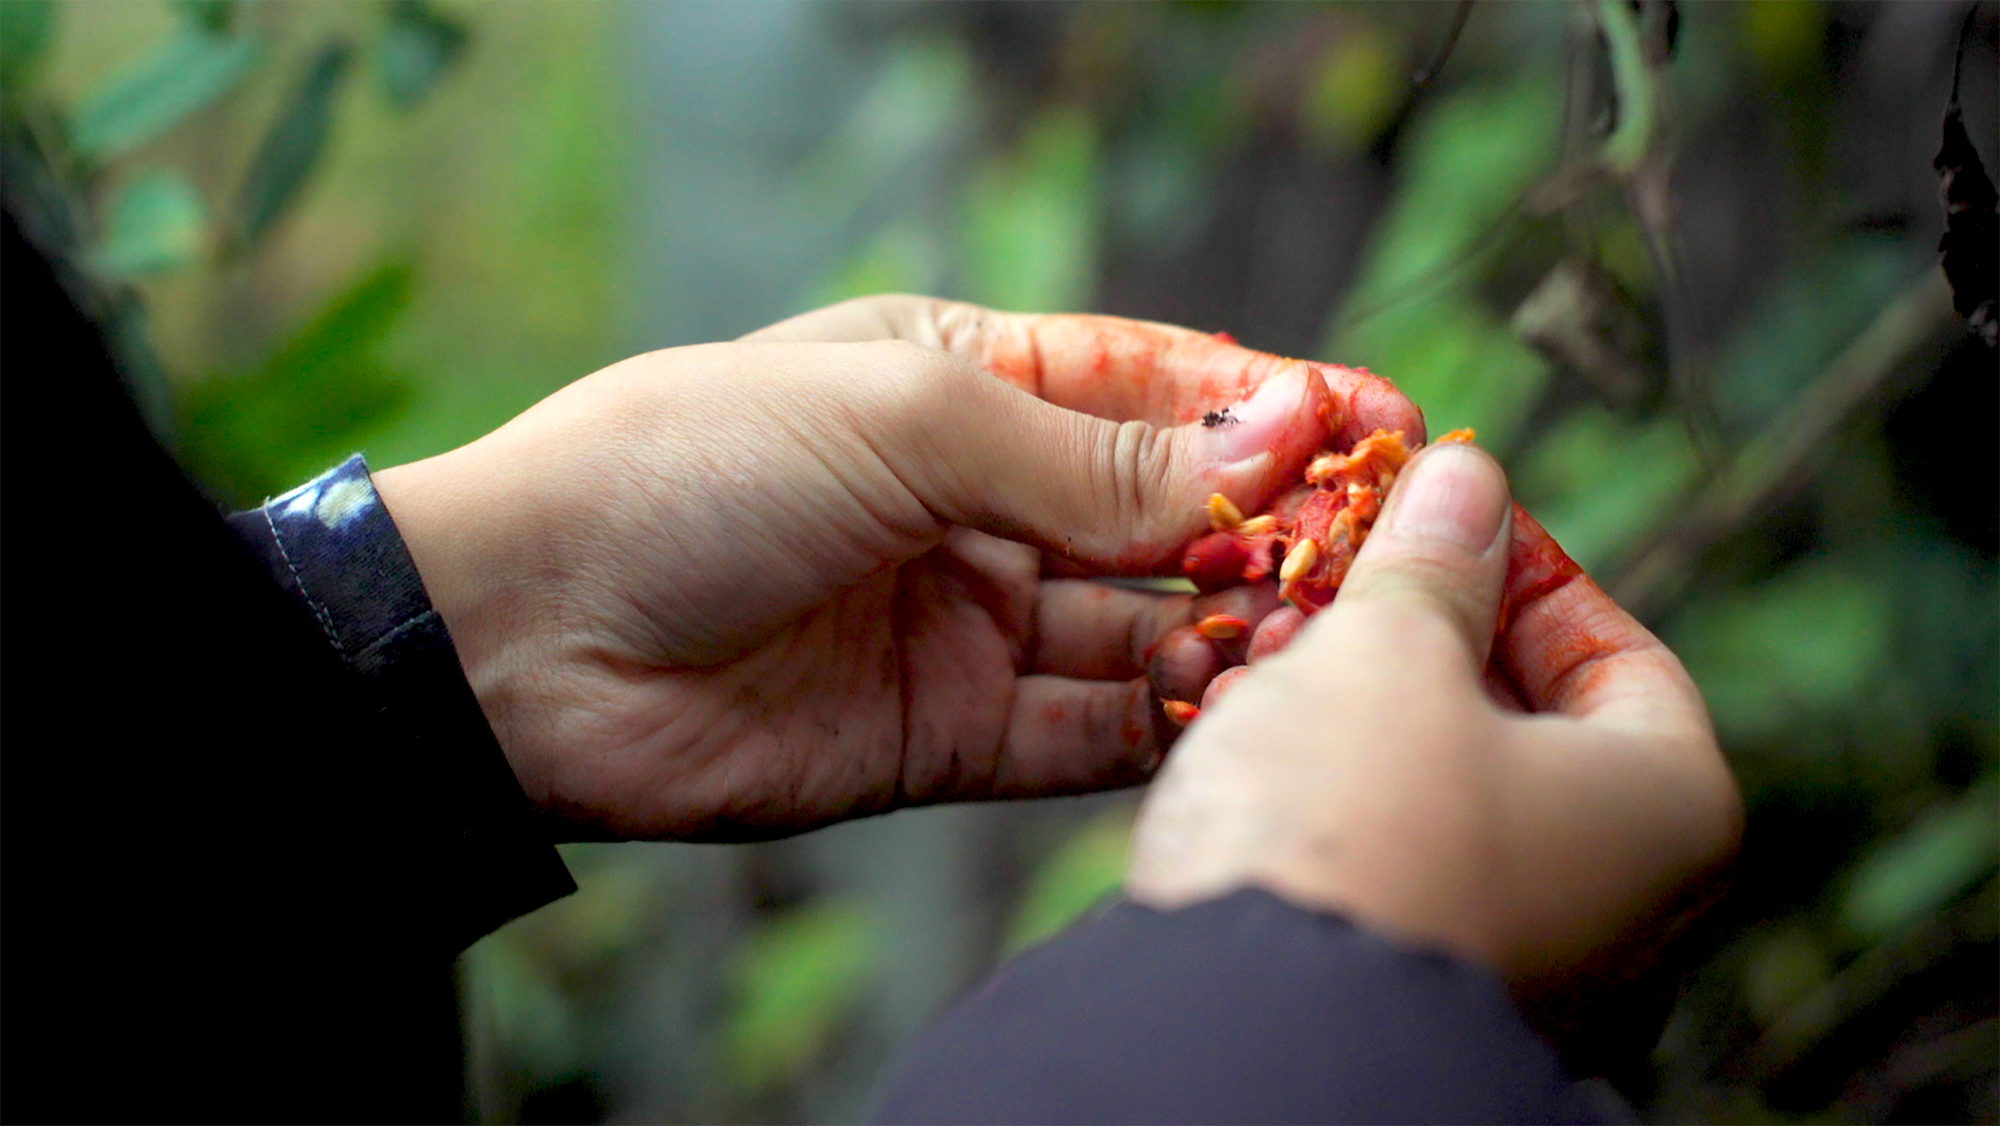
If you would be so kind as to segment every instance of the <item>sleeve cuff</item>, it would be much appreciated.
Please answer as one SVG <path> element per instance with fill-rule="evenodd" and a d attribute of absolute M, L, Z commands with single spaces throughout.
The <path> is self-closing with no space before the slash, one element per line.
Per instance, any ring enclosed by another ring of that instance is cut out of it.
<path fill-rule="evenodd" d="M 437 870 L 429 875 L 440 888 L 439 938 L 454 953 L 493 928 L 575 890 L 575 884 L 536 819 L 463 674 L 446 625 L 434 608 L 389 512 L 378 498 L 363 458 L 357 455 L 302 486 L 228 519 L 235 531 L 252 547 L 284 590 L 306 607 L 328 642 L 358 678 L 358 690 L 372 695 L 384 746 L 357 750 L 357 757 L 396 755 L 398 763 L 368 763 L 368 769 L 412 780 L 411 822 L 445 833 L 436 843 Z"/>
<path fill-rule="evenodd" d="M 1572 1082 L 1550 1047 L 1524 1022 L 1502 982 L 1488 970 L 1447 956 L 1394 943 L 1340 918 L 1300 908 L 1262 890 L 1247 889 L 1170 912 L 1123 902 L 1009 964 L 907 1051 L 881 1094 L 878 1122 L 1510 1122 L 1619 1120 L 1596 1093 Z"/>

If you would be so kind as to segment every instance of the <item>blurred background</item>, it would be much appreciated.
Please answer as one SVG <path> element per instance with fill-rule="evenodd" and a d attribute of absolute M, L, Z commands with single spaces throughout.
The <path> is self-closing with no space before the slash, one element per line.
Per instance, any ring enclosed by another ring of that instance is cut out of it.
<path fill-rule="evenodd" d="M 1989 161 L 1996 149 L 1996 9 L 1953 3 L 1063 4 L 529 3 L 0 2 L 0 104 L 10 192 L 100 285 L 129 380 L 161 436 L 223 504 L 251 505 L 360 448 L 378 469 L 472 440 L 568 381 L 639 350 L 730 337 L 821 303 L 882 290 L 926 291 L 1015 309 L 1094 310 L 1224 330 L 1256 348 L 1368 366 L 1400 383 L 1441 430 L 1470 425 L 1508 463 L 1520 498 L 1595 575 L 1677 647 L 1704 688 L 1752 811 L 1734 890 L 1693 939 L 1685 989 L 1656 1049 L 1610 1078 L 1645 1118 L 1664 1121 L 1994 1121 L 2000 1117 L 2000 720 L 1996 355 L 1955 312 L 1935 251 L 1945 222 L 1934 166 L 1960 47 L 1966 129 Z M 908 812 L 762 846 L 566 846 L 583 891 L 487 937 L 462 958 L 469 1115 L 493 1121 L 839 1121 L 857 1118 L 891 1050 L 1010 951 L 1064 925 L 1116 885 L 1136 795 Z"/>

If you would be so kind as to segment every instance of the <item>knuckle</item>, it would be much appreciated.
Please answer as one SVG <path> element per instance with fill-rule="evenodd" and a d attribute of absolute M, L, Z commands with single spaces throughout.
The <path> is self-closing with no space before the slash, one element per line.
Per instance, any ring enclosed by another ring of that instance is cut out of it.
<path fill-rule="evenodd" d="M 1103 451 L 1101 495 L 1112 498 L 1115 505 L 1113 516 L 1121 528 L 1142 530 L 1159 510 L 1175 476 L 1175 451 L 1164 430 L 1142 421 L 1127 421 L 1116 424 Z"/>

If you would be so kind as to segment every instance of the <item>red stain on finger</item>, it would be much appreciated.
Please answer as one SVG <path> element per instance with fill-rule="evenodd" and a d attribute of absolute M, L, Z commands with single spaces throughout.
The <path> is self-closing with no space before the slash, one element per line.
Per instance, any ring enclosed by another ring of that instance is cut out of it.
<path fill-rule="evenodd" d="M 1375 430 L 1399 432 L 1415 447 L 1425 442 L 1427 431 L 1422 412 L 1388 380 L 1363 368 L 1352 368 L 1320 363 L 1326 383 L 1335 390 L 1336 411 L 1327 418 L 1327 427 L 1336 448 L 1350 448 Z"/>
<path fill-rule="evenodd" d="M 1305 621 L 1305 614 L 1294 606 L 1284 606 L 1274 611 L 1260 623 L 1253 636 L 1247 650 L 1247 662 L 1253 664 L 1282 650 L 1289 645 Z"/>
<path fill-rule="evenodd" d="M 1225 694 L 1251 670 L 1248 666 L 1238 666 L 1229 669 L 1218 675 L 1210 684 L 1204 695 L 1200 706 L 1202 710 L 1213 708 Z"/>
<path fill-rule="evenodd" d="M 1225 666 L 1214 644 L 1204 638 L 1191 626 L 1183 626 L 1170 631 L 1156 645 L 1154 655 L 1148 665 L 1148 679 L 1155 693 L 1163 699 L 1191 702 L 1198 700 L 1210 680 Z"/>
<path fill-rule="evenodd" d="M 1517 504 L 1512 509 L 1513 516 L 1508 573 L 1504 590 L 1499 632 L 1504 634 L 1508 626 L 1524 610 L 1584 575 L 1582 568 L 1574 561 L 1533 517 Z"/>

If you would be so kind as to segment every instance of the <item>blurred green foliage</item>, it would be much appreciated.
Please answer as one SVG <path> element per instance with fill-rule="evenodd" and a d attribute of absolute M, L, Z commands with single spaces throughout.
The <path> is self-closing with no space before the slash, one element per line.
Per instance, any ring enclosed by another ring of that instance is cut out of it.
<path fill-rule="evenodd" d="M 1092 908 L 1098 906 L 1122 886 L 1129 850 L 1132 818 L 1129 810 L 1113 809 L 1087 822 L 1050 854 L 1022 892 L 1005 939 L 1005 949 L 1012 953 L 1055 935 Z"/>
<path fill-rule="evenodd" d="M 190 387 L 179 400 L 183 456 L 202 468 L 211 487 L 229 496 L 269 495 L 268 481 L 306 478 L 345 455 L 358 437 L 408 405 L 410 379 L 379 361 L 380 347 L 410 303 L 412 275 L 407 263 L 388 262 L 374 268 L 312 319 L 255 370 L 239 376 L 213 376 Z"/>
<path fill-rule="evenodd" d="M 468 44 L 469 34 L 464 24 L 422 0 L 392 0 L 388 25 L 380 39 L 376 50 L 381 87 L 395 106 L 407 109 L 420 103 L 453 66 Z"/>
<path fill-rule="evenodd" d="M 1850 934 L 1864 941 L 1881 941 L 1940 911 L 2000 865 L 2000 778 L 1990 775 L 1958 798 L 1930 811 L 1904 833 L 1883 845 L 1856 867 L 1841 906 L 1841 920 Z"/>
<path fill-rule="evenodd" d="M 200 26 L 185 29 L 127 70 L 112 77 L 75 110 L 70 138 L 75 155 L 86 161 L 104 161 L 117 159 L 155 138 L 224 95 L 250 72 L 259 56 L 257 41 L 248 36 L 231 36 Z"/>
<path fill-rule="evenodd" d="M 0 84 L 10 95 L 33 77 L 33 68 L 42 51 L 54 23 L 55 8 L 51 0 L 23 0 L 23 2 L 0 5 Z"/>
<path fill-rule="evenodd" d="M 730 973 L 739 995 L 720 1032 L 724 1063 L 736 1086 L 757 1096 L 778 1085 L 796 1080 L 839 1028 L 876 964 L 878 944 L 872 934 L 873 922 L 861 903 L 831 898 L 792 908 L 768 918 L 735 954 Z"/>
<path fill-rule="evenodd" d="M 105 290 L 129 374 L 179 454 L 225 502 L 253 503 L 361 447 L 378 467 L 438 452 L 485 433 L 562 383 L 638 349 L 726 336 L 755 324 L 686 324 L 667 302 L 726 292 L 732 315 L 776 318 L 815 303 L 886 290 L 927 291 L 1015 308 L 1093 309 L 1181 322 L 1387 374 L 1425 409 L 1432 432 L 1469 425 L 1507 461 L 1519 497 L 1602 582 L 1641 607 L 1702 687 L 1752 808 L 1736 889 L 1694 939 L 1688 985 L 1655 1054 L 1612 1078 L 1647 1117 L 1668 1120 L 1994 1120 L 2000 889 L 2000 578 L 1996 578 L 1993 363 L 1925 305 L 1939 220 L 1929 165 L 1959 9 L 1944 5 L 1686 4 L 1672 61 L 1646 63 L 1644 20 L 1609 2 L 1479 5 L 1436 82 L 1414 89 L 1452 13 L 1448 5 L 474 5 L 468 3 L 0 2 L 0 116 L 11 191 L 37 200 Z M 584 891 L 490 936 L 464 960 L 472 1078 L 480 1115 L 493 1119 L 809 1120 L 855 1118 L 890 1048 L 1001 956 L 1061 929 L 1119 885 L 1132 798 L 928 814 L 762 846 L 573 848 Z M 1839 359 L 1892 308 L 1915 310 L 1888 354 L 1844 370 Z M 1991 19 L 1973 39 L 1967 112 L 1993 102 Z M 1640 322 L 1638 337 L 1615 340 L 1585 314 L 1601 298 Z M 1535 327 L 1598 345 L 1616 372 L 1551 346 Z M 1671 582 L 1638 565 L 1670 548 Z M 1583 288 L 1541 288 L 1567 266 Z M 1703 508 L 1724 485 L 1746 504 Z"/>
<path fill-rule="evenodd" d="M 964 292 L 969 299 L 998 308 L 1085 308 L 1095 288 L 1096 224 L 1101 207 L 1097 192 L 1101 177 L 1093 121 L 1076 109 L 1060 107 L 1027 122 L 1014 150 L 981 170 L 970 185 L 965 202 Z"/>
<path fill-rule="evenodd" d="M 250 245 L 259 240 L 294 200 L 316 168 L 325 148 L 334 99 L 348 71 L 352 50 L 343 42 L 333 42 L 320 47 L 260 144 L 245 176 L 238 206 L 236 226 L 231 236 L 236 245 Z"/>
<path fill-rule="evenodd" d="M 91 264 L 108 277 L 128 279 L 186 266 L 200 254 L 209 222 L 207 208 L 195 186 L 182 174 L 170 168 L 152 168 L 121 185 L 110 200 L 103 239 Z"/>
<path fill-rule="evenodd" d="M 1386 214 L 1378 222 L 1343 314 L 1321 353 L 1391 376 L 1425 410 L 1428 424 L 1438 432 L 1471 426 L 1490 447 L 1506 450 L 1537 400 L 1547 376 L 1546 365 L 1507 328 L 1506 319 L 1480 300 L 1473 260 L 1490 249 L 1491 236 L 1536 179 L 1548 173 L 1554 159 L 1559 103 L 1544 74 L 1529 71 L 1439 100 L 1403 141 L 1404 183 Z"/>

